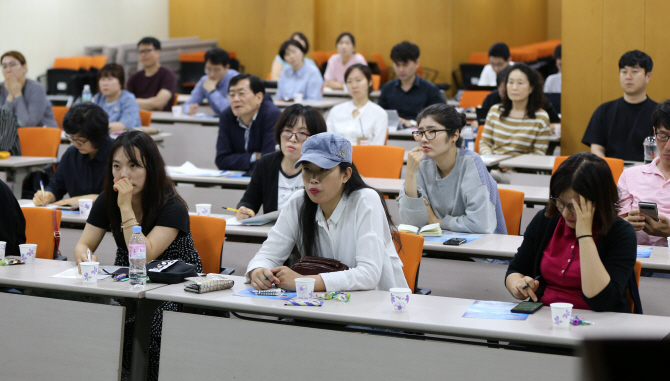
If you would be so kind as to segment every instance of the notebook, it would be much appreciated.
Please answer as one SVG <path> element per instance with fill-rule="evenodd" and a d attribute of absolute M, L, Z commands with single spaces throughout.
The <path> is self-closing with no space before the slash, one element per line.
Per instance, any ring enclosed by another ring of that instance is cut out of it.
<path fill-rule="evenodd" d="M 397 111 L 395 110 L 386 110 L 388 117 L 388 125 L 389 131 L 395 131 L 399 129 L 400 123 L 399 115 Z"/>

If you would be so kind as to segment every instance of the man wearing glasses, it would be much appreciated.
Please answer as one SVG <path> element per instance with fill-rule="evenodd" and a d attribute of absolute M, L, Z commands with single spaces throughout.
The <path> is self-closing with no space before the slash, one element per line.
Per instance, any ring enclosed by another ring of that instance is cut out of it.
<path fill-rule="evenodd" d="M 619 178 L 618 185 L 621 200 L 619 215 L 626 220 L 635 228 L 639 245 L 668 246 L 667 238 L 670 234 L 670 181 L 670 143 L 668 143 L 670 136 L 670 99 L 665 102 L 656 106 L 652 114 L 652 121 L 659 155 L 651 163 L 626 169 Z M 658 210 L 658 221 L 639 211 L 638 202 L 649 202 L 656 203 Z"/>
<path fill-rule="evenodd" d="M 183 103 L 183 112 L 192 115 L 198 112 L 198 105 L 205 99 L 206 99 L 217 117 L 231 104 L 226 94 L 228 94 L 230 80 L 234 77 L 239 74 L 235 69 L 229 69 L 230 58 L 228 54 L 225 50 L 218 48 L 214 48 L 206 52 L 205 57 L 205 74 L 196 84 L 187 102 Z"/>
<path fill-rule="evenodd" d="M 485 65 L 479 78 L 478 86 L 494 87 L 496 84 L 497 73 L 509 66 L 515 64 L 511 60 L 511 56 L 509 48 L 504 42 L 499 42 L 492 45 L 488 53 L 489 64 Z"/>
<path fill-rule="evenodd" d="M 274 104 L 270 97 L 265 97 L 265 90 L 263 82 L 257 77 L 249 74 L 238 74 L 229 80 L 228 98 L 231 104 L 220 115 L 215 164 L 222 170 L 237 170 L 248 171 L 252 169 L 263 154 L 274 152 L 275 148 L 274 126 L 281 112 Z"/>
<path fill-rule="evenodd" d="M 128 80 L 127 85 L 127 90 L 134 94 L 137 102 L 141 110 L 156 111 L 170 111 L 175 97 L 177 86 L 177 75 L 171 70 L 161 66 L 159 61 L 161 49 L 160 41 L 153 37 L 143 37 L 138 44 L 138 52 L 139 60 L 143 67 L 143 70 L 133 73 Z"/>

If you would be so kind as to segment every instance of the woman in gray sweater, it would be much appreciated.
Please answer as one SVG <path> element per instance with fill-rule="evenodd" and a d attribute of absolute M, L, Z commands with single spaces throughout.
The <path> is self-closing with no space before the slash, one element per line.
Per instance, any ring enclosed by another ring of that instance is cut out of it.
<path fill-rule="evenodd" d="M 44 126 L 53 127 L 58 127 L 54 117 L 52 108 L 50 103 L 46 96 L 46 92 L 44 88 L 40 83 L 26 78 L 27 66 L 24 56 L 20 52 L 14 51 L 10 51 L 3 54 L 0 59 L 2 66 L 2 70 L 5 81 L 0 83 L 0 106 L 4 106 L 13 112 L 17 119 L 19 127 L 40 127 Z"/>
<path fill-rule="evenodd" d="M 496 184 L 479 155 L 465 148 L 460 148 L 462 141 L 460 134 L 461 128 L 466 124 L 465 115 L 445 104 L 435 104 L 424 109 L 417 118 L 419 129 L 412 134 L 420 146 L 413 149 L 408 156 L 405 183 L 397 200 L 402 223 L 418 226 L 435 223 L 439 223 L 442 229 L 457 232 L 506 234 L 506 228 Z"/>

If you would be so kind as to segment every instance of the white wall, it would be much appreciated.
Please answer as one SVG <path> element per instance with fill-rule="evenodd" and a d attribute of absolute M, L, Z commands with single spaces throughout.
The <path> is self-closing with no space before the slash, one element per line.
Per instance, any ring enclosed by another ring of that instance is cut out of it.
<path fill-rule="evenodd" d="M 28 65 L 28 78 L 35 79 L 51 67 L 55 58 L 61 56 L 83 55 L 84 46 L 96 44 L 134 42 L 145 36 L 153 36 L 160 39 L 168 38 L 169 32 L 168 14 L 169 10 L 169 0 L 0 0 L 0 54 L 10 50 L 20 51 L 26 58 Z"/>

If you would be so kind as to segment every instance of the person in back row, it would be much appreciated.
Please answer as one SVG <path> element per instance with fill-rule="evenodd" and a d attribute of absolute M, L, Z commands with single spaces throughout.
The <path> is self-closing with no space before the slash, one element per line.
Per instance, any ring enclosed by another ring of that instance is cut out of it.
<path fill-rule="evenodd" d="M 488 52 L 489 64 L 485 65 L 479 78 L 477 86 L 486 86 L 491 87 L 496 86 L 496 74 L 505 68 L 510 65 L 514 65 L 514 61 L 511 61 L 511 56 L 509 48 L 504 42 L 499 42 L 492 45 Z"/>
<path fill-rule="evenodd" d="M 275 141 L 273 128 L 280 114 L 280 110 L 275 106 L 271 98 L 265 96 L 265 90 L 263 82 L 257 77 L 249 74 L 239 74 L 230 80 L 228 98 L 232 104 L 222 112 L 220 116 L 215 163 L 220 170 L 237 170 L 248 171 L 253 168 L 262 155 L 274 152 L 275 148 Z"/>
<path fill-rule="evenodd" d="M 229 68 L 230 59 L 229 55 L 225 50 L 218 48 L 213 48 L 205 53 L 205 70 L 206 74 L 196 84 L 188 100 L 182 105 L 184 113 L 192 115 L 197 113 L 199 104 L 206 98 L 215 115 L 218 116 L 231 104 L 226 94 L 228 94 L 230 79 L 239 74 L 236 70 Z"/>
<path fill-rule="evenodd" d="M 417 45 L 408 41 L 403 41 L 393 47 L 390 55 L 393 62 L 393 67 L 398 78 L 388 82 L 381 89 L 381 94 L 377 104 L 387 110 L 397 110 L 401 124 L 405 127 L 416 125 L 414 121 L 421 110 L 433 104 L 446 102 L 443 92 L 432 83 L 418 76 L 416 72 L 420 65 L 420 50 Z"/>
<path fill-rule="evenodd" d="M 305 49 L 298 41 L 292 39 L 284 42 L 281 46 L 279 52 L 280 57 L 291 66 L 284 69 L 282 72 L 277 85 L 276 99 L 283 100 L 289 100 L 294 99 L 296 94 L 302 94 L 304 100 L 322 100 L 322 93 L 323 79 L 318 67 L 307 64 L 304 59 Z"/>
<path fill-rule="evenodd" d="M 123 89 L 124 80 L 125 76 L 123 67 L 115 62 L 104 66 L 97 74 L 99 92 L 94 96 L 92 101 L 103 109 L 108 115 L 108 124 L 110 132 L 120 132 L 126 129 L 141 126 L 141 122 L 139 114 L 139 107 L 133 94 Z"/>
<path fill-rule="evenodd" d="M 555 49 L 554 53 L 554 57 L 558 71 L 559 72 L 548 76 L 545 82 L 544 89 L 544 93 L 561 93 L 562 81 L 562 60 L 561 56 L 562 46 L 560 43 Z"/>
<path fill-rule="evenodd" d="M 325 86 L 336 90 L 345 88 L 345 73 L 348 68 L 355 64 L 368 65 L 364 56 L 355 52 L 355 40 L 353 35 L 347 32 L 343 32 L 337 37 L 336 44 L 338 53 L 331 56 L 328 60 L 326 70 L 324 74 Z"/>
<path fill-rule="evenodd" d="M 276 55 L 273 61 L 270 76 L 270 80 L 274 81 L 278 80 L 283 70 L 291 66 L 278 55 Z M 297 41 L 303 46 L 305 55 L 309 50 L 309 43 L 307 37 L 301 32 L 294 32 L 289 38 Z M 306 57 L 304 59 L 306 64 L 310 64 L 318 68 L 316 64 L 313 59 Z"/>
<path fill-rule="evenodd" d="M 454 108 L 445 104 L 435 104 L 424 109 L 418 116 L 419 130 L 412 133 L 420 146 L 411 150 L 408 156 L 405 182 L 397 201 L 401 218 L 404 223 L 420 227 L 427 224 L 440 223 L 441 229 L 460 232 L 508 234 L 506 228 L 496 184 L 479 155 L 462 147 L 461 129 L 466 123 L 465 115 L 457 112 Z"/>
<path fill-rule="evenodd" d="M 138 43 L 138 50 L 139 60 L 144 69 L 134 73 L 130 76 L 126 88 L 135 95 L 137 102 L 141 110 L 156 111 L 170 111 L 176 97 L 177 83 L 177 76 L 173 71 L 160 65 L 161 44 L 159 40 L 153 37 L 144 37 Z"/>
<path fill-rule="evenodd" d="M 657 103 L 647 96 L 646 89 L 648 83 L 652 77 L 653 62 L 650 56 L 638 50 L 625 52 L 619 60 L 619 72 L 620 84 L 624 92 L 623 97 L 602 104 L 595 111 L 589 123 L 581 142 L 591 147 L 591 152 L 601 157 L 610 157 L 633 161 L 644 161 L 644 155 L 643 142 L 646 137 L 654 134 L 651 116 Z"/>
<path fill-rule="evenodd" d="M 26 244 L 25 228 L 26 230 L 26 222 L 20 206 L 12 191 L 4 181 L 0 180 L 0 210 L 2 210 L 2 218 L 0 218 L 0 241 L 5 242 L 5 256 L 20 256 L 19 244 Z"/>
<path fill-rule="evenodd" d="M 45 188 L 44 194 L 40 191 L 36 192 L 33 201 L 36 206 L 40 206 L 50 203 L 58 205 L 78 205 L 79 198 L 89 198 L 95 200 L 103 189 L 104 170 L 106 165 L 108 155 L 113 141 L 108 132 L 108 116 L 102 108 L 90 102 L 74 105 L 65 115 L 63 122 L 63 128 L 72 144 L 64 153 L 57 167 L 55 174 Z M 65 194 L 69 195 L 68 199 L 61 200 Z"/>

